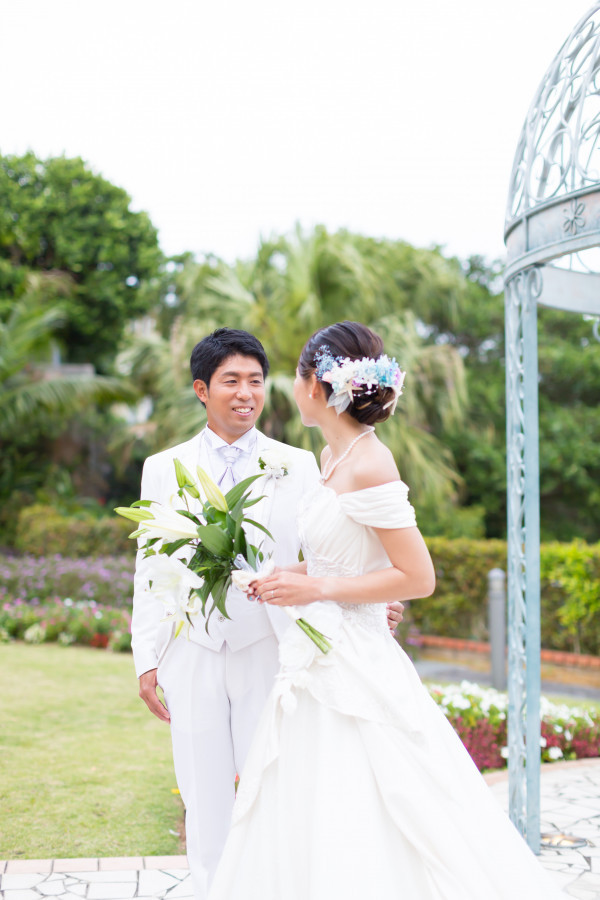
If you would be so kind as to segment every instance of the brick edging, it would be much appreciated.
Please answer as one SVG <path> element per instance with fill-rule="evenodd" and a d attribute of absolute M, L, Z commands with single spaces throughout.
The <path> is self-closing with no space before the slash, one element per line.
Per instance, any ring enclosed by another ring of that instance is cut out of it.
<path fill-rule="evenodd" d="M 490 654 L 490 643 L 467 639 L 446 637 L 434 635 L 420 635 L 418 640 L 421 646 L 484 654 Z M 547 649 L 541 649 L 541 660 L 545 663 L 589 669 L 600 669 L 600 656 L 585 655 Z"/>

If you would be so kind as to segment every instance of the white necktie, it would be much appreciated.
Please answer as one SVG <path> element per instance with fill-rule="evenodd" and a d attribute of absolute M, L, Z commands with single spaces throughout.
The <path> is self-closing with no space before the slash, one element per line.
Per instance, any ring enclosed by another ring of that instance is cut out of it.
<path fill-rule="evenodd" d="M 241 452 L 239 448 L 227 445 L 219 447 L 218 451 L 225 461 L 225 467 L 217 483 L 223 492 L 226 493 L 236 484 L 236 480 L 233 468 Z"/>

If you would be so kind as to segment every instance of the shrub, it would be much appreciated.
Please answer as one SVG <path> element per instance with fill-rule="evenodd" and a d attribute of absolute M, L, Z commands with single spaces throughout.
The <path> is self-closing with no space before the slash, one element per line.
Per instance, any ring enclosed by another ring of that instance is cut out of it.
<path fill-rule="evenodd" d="M 507 694 L 464 681 L 459 685 L 440 686 L 432 684 L 429 689 L 431 695 L 441 708 L 461 739 L 480 770 L 504 767 L 507 754 L 507 721 L 508 699 Z M 542 696 L 541 701 L 541 761 L 548 762 L 560 759 L 570 760 L 579 758 L 596 757 L 600 755 L 600 713 L 561 705 L 555 705 Z"/>
<path fill-rule="evenodd" d="M 69 515 L 58 513 L 53 507 L 36 504 L 22 509 L 18 517 L 15 541 L 15 549 L 19 552 L 37 556 L 59 555 L 73 557 L 98 556 L 114 554 L 132 554 L 134 549 L 133 542 L 127 538 L 132 529 L 130 524 L 115 515 L 100 517 L 85 512 Z"/>
<path fill-rule="evenodd" d="M 498 540 L 449 540 L 442 538 L 428 538 L 427 543 L 435 565 L 437 582 L 433 597 L 412 602 L 407 615 L 420 633 L 484 640 L 488 637 L 487 585 L 488 573 L 494 567 L 506 571 L 507 561 L 506 543 Z M 596 655 L 600 655 L 600 545 L 576 541 L 568 544 L 550 543 L 541 545 L 541 629 L 542 647 Z"/>

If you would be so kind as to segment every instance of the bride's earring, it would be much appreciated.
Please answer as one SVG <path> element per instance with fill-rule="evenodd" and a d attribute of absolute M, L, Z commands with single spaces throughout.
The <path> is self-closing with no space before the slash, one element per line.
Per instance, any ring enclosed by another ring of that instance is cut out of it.
<path fill-rule="evenodd" d="M 311 393 L 309 393 L 309 399 L 313 399 L 313 394 Z"/>

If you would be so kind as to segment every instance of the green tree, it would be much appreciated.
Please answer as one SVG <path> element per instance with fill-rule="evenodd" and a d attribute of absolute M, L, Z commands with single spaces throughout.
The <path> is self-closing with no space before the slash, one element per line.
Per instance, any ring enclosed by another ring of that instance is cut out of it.
<path fill-rule="evenodd" d="M 53 365 L 53 332 L 60 327 L 65 315 L 62 305 L 72 289 L 72 283 L 66 275 L 34 273 L 28 276 L 24 291 L 16 301 L 0 301 L 0 482 L 0 531 L 3 540 L 10 540 L 15 521 L 15 511 L 34 496 L 35 492 L 48 482 L 53 496 L 70 489 L 70 476 L 65 469 L 54 465 L 55 442 L 64 432 L 73 416 L 78 415 L 78 429 L 92 419 L 95 407 L 119 401 L 131 403 L 137 398 L 136 390 L 122 379 L 95 375 L 91 366 Z"/>
<path fill-rule="evenodd" d="M 544 539 L 570 540 L 576 536 L 595 541 L 600 533 L 600 461 L 597 450 L 600 439 L 600 413 L 598 407 L 600 376 L 600 345 L 593 339 L 591 324 L 580 315 L 539 307 L 538 318 L 540 469 L 541 530 Z M 464 359 L 469 399 L 468 412 L 461 427 L 447 429 L 444 434 L 463 479 L 462 504 L 485 508 L 486 534 L 492 538 L 506 535 L 506 452 L 504 303 L 499 263 L 489 264 L 475 256 L 463 265 L 468 289 L 460 294 L 457 312 L 450 318 L 440 307 L 430 318 L 431 339 L 456 347 Z"/>
<path fill-rule="evenodd" d="M 137 393 L 121 379 L 98 376 L 88 371 L 70 371 L 68 366 L 59 368 L 51 366 L 52 335 L 61 325 L 65 317 L 62 305 L 55 301 L 58 295 L 63 303 L 70 293 L 71 285 L 66 277 L 29 275 L 26 292 L 15 302 L 4 304 L 6 315 L 0 319 L 0 441 L 9 441 L 28 427 L 35 419 L 73 415 L 78 410 L 91 404 L 133 400 Z"/>
<path fill-rule="evenodd" d="M 457 498 L 460 481 L 450 451 L 440 442 L 439 434 L 452 423 L 460 422 L 466 398 L 462 359 L 453 347 L 429 342 L 410 304 L 416 289 L 422 309 L 435 302 L 455 305 L 465 277 L 435 251 L 418 251 L 406 244 L 371 240 L 344 232 L 329 234 L 322 226 L 307 235 L 298 230 L 293 236 L 262 242 L 255 258 L 228 266 L 213 257 L 199 264 L 188 258 L 174 268 L 169 299 L 156 314 L 163 333 L 136 339 L 124 359 L 134 381 L 154 399 L 154 450 L 186 438 L 196 431 L 203 416 L 190 388 L 187 362 L 193 344 L 211 330 L 224 324 L 249 330 L 261 339 L 272 362 L 262 426 L 271 436 L 320 451 L 320 439 L 315 430 L 302 428 L 291 391 L 298 356 L 308 336 L 319 328 L 344 318 L 366 322 L 382 334 L 387 349 L 408 370 L 407 389 L 396 414 L 381 432 L 397 457 L 403 477 L 412 485 L 415 497 L 433 510 L 441 504 L 452 505 Z"/>
<path fill-rule="evenodd" d="M 68 361 L 93 363 L 100 370 L 107 370 L 119 344 L 125 323 L 145 313 L 156 299 L 142 288 L 144 282 L 157 276 L 161 261 L 156 232 L 146 213 L 130 211 L 130 199 L 126 192 L 88 169 L 82 160 L 62 157 L 41 160 L 30 152 L 23 156 L 0 156 L 0 296 L 16 298 L 25 290 L 29 271 L 60 272 L 70 275 L 73 287 L 63 305 L 64 317 L 57 333 Z"/>

